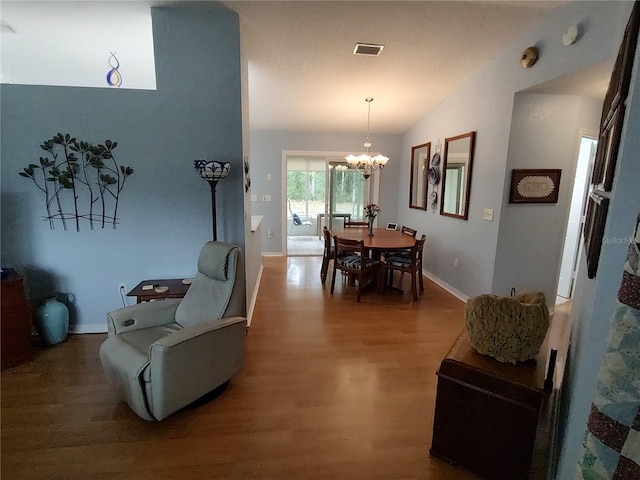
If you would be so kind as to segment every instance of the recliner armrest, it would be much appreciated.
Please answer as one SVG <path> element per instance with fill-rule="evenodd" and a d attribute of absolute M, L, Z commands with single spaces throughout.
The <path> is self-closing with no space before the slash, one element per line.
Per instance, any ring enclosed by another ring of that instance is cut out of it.
<path fill-rule="evenodd" d="M 185 328 L 169 335 L 158 340 L 152 345 L 152 349 L 155 347 L 172 347 L 189 340 L 200 335 L 217 330 L 219 330 L 227 326 L 240 323 L 246 326 L 246 318 L 242 317 L 229 317 L 216 321 Z"/>
<path fill-rule="evenodd" d="M 112 311 L 107 314 L 108 334 L 119 334 L 124 332 L 173 323 L 175 317 L 175 313 L 181 299 L 167 299 L 153 302 L 147 302 L 129 306 Z"/>
<path fill-rule="evenodd" d="M 246 333 L 246 319 L 242 317 L 230 317 L 204 324 L 185 328 L 160 339 L 153 343 L 150 349 L 150 394 L 148 400 L 150 412 L 158 420 L 162 419 L 222 384 L 242 369 L 244 362 L 244 348 Z"/>

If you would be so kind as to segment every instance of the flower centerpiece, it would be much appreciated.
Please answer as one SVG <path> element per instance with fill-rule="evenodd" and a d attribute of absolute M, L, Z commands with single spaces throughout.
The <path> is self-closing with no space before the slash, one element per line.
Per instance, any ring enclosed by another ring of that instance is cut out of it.
<path fill-rule="evenodd" d="M 374 220 L 378 214 L 381 210 L 380 206 L 376 204 L 368 204 L 365 208 L 365 217 L 367 218 L 369 230 L 369 235 L 373 237 L 373 224 Z"/>

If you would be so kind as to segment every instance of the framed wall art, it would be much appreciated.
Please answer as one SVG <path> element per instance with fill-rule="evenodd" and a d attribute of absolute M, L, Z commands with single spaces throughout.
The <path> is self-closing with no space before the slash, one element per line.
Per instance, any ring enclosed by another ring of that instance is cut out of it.
<path fill-rule="evenodd" d="M 600 254 L 602 246 L 609 203 L 609 199 L 592 191 L 589 197 L 584 229 L 584 236 L 585 240 L 584 245 L 586 253 L 587 267 L 588 278 L 592 279 L 595 278 Z"/>
<path fill-rule="evenodd" d="M 509 203 L 557 203 L 558 199 L 559 189 L 561 174 L 561 169 L 513 169 L 512 173 Z"/>

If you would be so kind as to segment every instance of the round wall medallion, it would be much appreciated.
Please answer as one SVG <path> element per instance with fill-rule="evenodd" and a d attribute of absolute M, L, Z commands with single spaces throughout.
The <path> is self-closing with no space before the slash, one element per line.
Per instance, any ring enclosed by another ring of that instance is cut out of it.
<path fill-rule="evenodd" d="M 529 68 L 535 64 L 538 58 L 538 49 L 532 46 L 525 49 L 522 53 L 520 60 L 520 62 L 523 68 Z"/>
<path fill-rule="evenodd" d="M 434 209 L 437 207 L 438 201 L 438 197 L 436 192 L 435 191 L 431 191 L 433 192 L 429 195 L 429 201 L 432 208 Z"/>
<path fill-rule="evenodd" d="M 567 46 L 571 45 L 576 42 L 577 38 L 579 34 L 579 30 L 577 25 L 574 25 L 569 28 L 562 38 L 562 41 L 563 45 Z"/>
<path fill-rule="evenodd" d="M 440 178 L 439 170 L 435 167 L 431 167 L 428 171 L 427 177 L 430 184 L 434 185 L 438 183 Z"/>

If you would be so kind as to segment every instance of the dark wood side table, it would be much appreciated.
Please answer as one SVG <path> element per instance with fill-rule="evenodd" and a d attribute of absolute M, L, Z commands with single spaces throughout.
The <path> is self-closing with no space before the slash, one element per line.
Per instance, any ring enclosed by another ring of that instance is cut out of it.
<path fill-rule="evenodd" d="M 9 270 L 1 282 L 1 329 L 0 333 L 1 343 L 1 370 L 13 367 L 32 360 L 35 354 L 35 346 L 31 334 L 32 319 L 24 291 L 23 280 L 14 270 Z"/>
<path fill-rule="evenodd" d="M 514 365 L 500 362 L 490 357 L 479 354 L 471 346 L 465 329 L 453 345 L 439 367 L 431 455 L 453 464 L 462 466 L 489 480 L 515 480 L 535 478 L 546 478 L 532 471 L 532 461 L 541 422 L 545 422 L 545 413 L 549 392 L 544 386 L 547 349 L 543 347 L 536 359 Z"/>
<path fill-rule="evenodd" d="M 182 283 L 182 279 L 151 279 L 149 280 L 144 280 L 129 292 L 125 295 L 137 297 L 137 303 L 146 302 L 152 300 L 175 298 L 183 298 L 190 286 L 191 285 Z M 162 293 L 155 292 L 155 288 L 160 286 L 165 286 L 169 287 L 167 292 Z M 143 290 L 143 287 L 151 284 L 154 288 Z"/>

